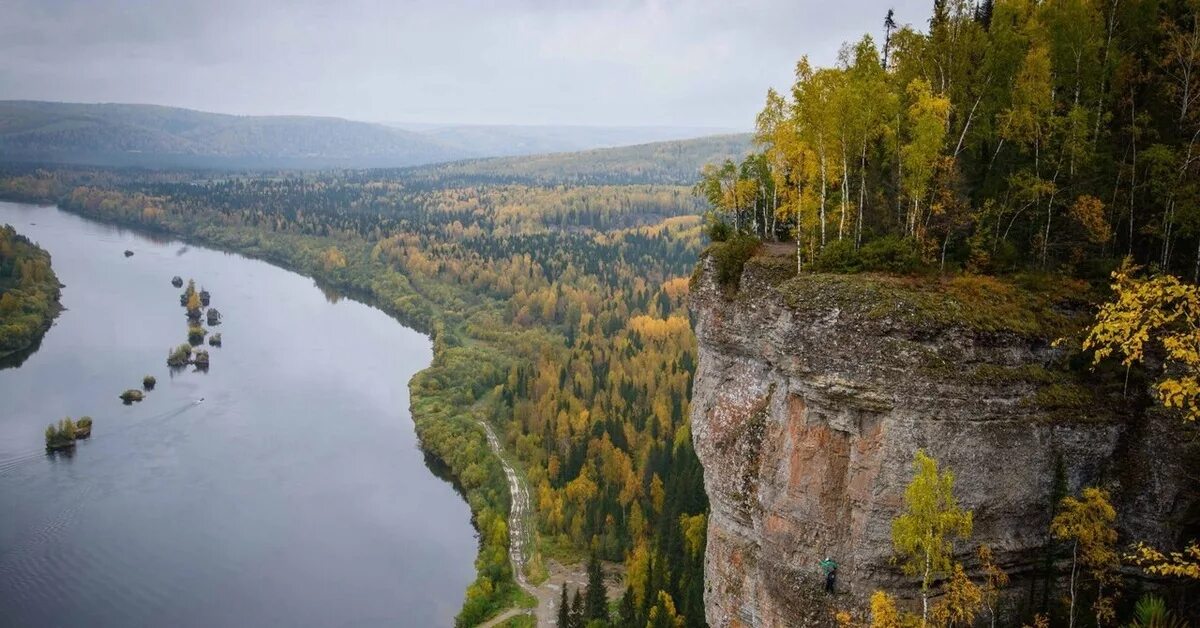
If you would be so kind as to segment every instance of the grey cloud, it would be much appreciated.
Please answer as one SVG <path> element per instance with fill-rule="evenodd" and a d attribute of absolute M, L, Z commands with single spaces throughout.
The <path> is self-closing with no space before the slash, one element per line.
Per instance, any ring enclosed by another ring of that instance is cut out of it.
<path fill-rule="evenodd" d="M 922 22 L 928 11 L 927 2 L 852 0 L 834 3 L 781 0 L 757 2 L 701 1 L 523 2 L 249 1 L 219 0 L 0 0 L 0 98 L 155 103 L 234 113 L 331 115 L 365 120 L 537 124 L 702 125 L 748 128 L 768 86 L 787 87 L 796 59 L 806 53 L 818 63 L 832 63 L 841 42 L 878 31 L 888 6 L 894 6 L 902 21 Z"/>

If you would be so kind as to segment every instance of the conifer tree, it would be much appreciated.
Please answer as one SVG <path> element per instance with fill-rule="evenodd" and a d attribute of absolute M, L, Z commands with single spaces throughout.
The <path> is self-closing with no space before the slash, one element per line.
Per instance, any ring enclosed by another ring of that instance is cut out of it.
<path fill-rule="evenodd" d="M 624 628 L 633 628 L 638 626 L 636 604 L 632 588 L 627 587 L 622 597 L 618 611 L 618 625 Z"/>
<path fill-rule="evenodd" d="M 569 628 L 571 624 L 570 606 L 566 583 L 562 585 L 561 596 L 557 616 L 557 625 L 565 628 Z"/>
<path fill-rule="evenodd" d="M 584 610 L 584 602 L 583 597 L 578 587 L 573 594 L 569 616 L 569 626 L 572 628 L 581 628 L 585 625 Z"/>
<path fill-rule="evenodd" d="M 586 592 L 585 619 L 590 621 L 596 619 L 607 621 L 608 617 L 607 599 L 603 581 L 603 573 L 600 563 L 595 554 L 592 554 L 588 564 L 588 578 Z"/>

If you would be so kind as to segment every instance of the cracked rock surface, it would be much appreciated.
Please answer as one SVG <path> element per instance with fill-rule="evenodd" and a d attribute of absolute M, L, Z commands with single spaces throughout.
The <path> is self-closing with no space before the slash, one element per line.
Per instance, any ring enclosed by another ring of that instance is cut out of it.
<path fill-rule="evenodd" d="M 1063 357 L 1046 336 L 956 324 L 952 318 L 923 319 L 864 296 L 880 293 L 848 287 L 877 278 L 783 277 L 748 263 L 736 294 L 716 285 L 712 259 L 704 259 L 690 294 L 700 352 L 691 409 L 692 432 L 711 506 L 705 571 L 707 619 L 712 626 L 782 626 L 829 625 L 827 603 L 861 608 L 872 591 L 881 587 L 912 603 L 919 585 L 892 564 L 891 521 L 899 514 L 915 451 L 922 448 L 955 474 L 957 500 L 976 517 L 973 539 L 956 545 L 960 561 L 974 573 L 974 547 L 985 542 L 1014 579 L 1011 590 L 1028 589 L 1028 578 L 1041 576 L 1057 468 L 1072 494 L 1089 485 L 1101 485 L 1112 492 L 1123 544 L 1135 538 L 1167 545 L 1176 542 L 1174 522 L 1188 505 L 1177 418 L 1141 412 L 1135 418 L 1119 405 L 1101 402 L 1048 409 L 1047 383 L 1029 375 Z M 840 563 L 837 598 L 823 596 L 818 562 L 827 555 Z"/>

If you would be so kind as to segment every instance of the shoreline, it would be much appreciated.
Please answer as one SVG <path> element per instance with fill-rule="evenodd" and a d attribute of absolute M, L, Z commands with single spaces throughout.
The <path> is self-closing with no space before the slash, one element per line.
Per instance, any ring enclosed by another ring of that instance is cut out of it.
<path fill-rule="evenodd" d="M 143 235 L 168 237 L 181 243 L 200 246 L 266 263 L 314 281 L 319 289 L 332 288 L 345 297 L 382 312 L 401 325 L 422 334 L 430 340 L 433 355 L 428 365 L 415 373 L 406 384 L 410 395 L 409 409 L 421 451 L 442 463 L 456 489 L 462 485 L 462 468 L 456 468 L 453 448 L 439 448 L 435 441 L 444 434 L 433 429 L 439 423 L 459 428 L 454 436 L 465 437 L 463 428 L 466 423 L 469 430 L 476 432 L 483 451 L 489 452 L 487 458 L 471 462 L 496 465 L 499 470 L 504 461 L 488 445 L 488 430 L 473 416 L 465 421 L 458 420 L 471 412 L 469 408 L 450 408 L 461 413 L 451 416 L 437 416 L 445 409 L 433 394 L 423 394 L 422 382 L 436 374 L 450 347 L 445 341 L 445 323 L 439 310 L 415 288 L 409 285 L 409 294 L 422 302 L 428 318 L 390 307 L 368 287 L 345 282 L 331 276 L 319 276 L 315 269 L 306 269 L 280 255 L 265 249 L 255 251 L 233 245 L 219 238 L 164 229 L 149 228 L 145 225 L 98 217 L 60 203 L 11 198 L 0 195 L 0 200 L 54 208 L 90 221 Z M 497 503 L 478 488 L 464 487 L 461 493 L 471 512 L 471 523 L 480 540 L 476 554 L 475 568 L 476 580 L 482 577 L 480 559 L 488 550 L 485 531 L 479 520 L 502 512 L 506 524 L 511 521 L 508 503 Z M 508 579 L 515 591 L 528 591 L 516 580 L 517 565 L 512 563 Z M 460 613 L 467 608 L 472 585 L 468 586 Z M 511 592 L 497 593 L 497 600 L 511 600 Z M 497 611 L 501 613 L 515 605 L 505 603 Z M 506 499 L 511 500 L 513 494 L 506 490 Z"/>
<path fill-rule="evenodd" d="M 13 225 L 9 225 L 19 246 L 22 239 L 27 242 L 26 246 L 33 249 L 32 259 L 44 259 L 49 278 L 33 286 L 50 286 L 48 291 L 50 300 L 43 319 L 29 340 L 20 346 L 0 351 L 0 369 L 18 366 L 34 354 L 56 320 L 66 308 L 62 304 L 62 290 L 65 286 L 54 271 L 52 256 L 36 242 L 31 240 Z M 42 289 L 36 291 L 42 294 Z"/>

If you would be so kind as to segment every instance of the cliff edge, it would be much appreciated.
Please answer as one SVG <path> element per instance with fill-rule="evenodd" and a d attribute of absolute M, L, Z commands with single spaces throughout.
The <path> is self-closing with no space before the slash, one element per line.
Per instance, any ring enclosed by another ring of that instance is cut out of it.
<path fill-rule="evenodd" d="M 1159 415 L 1149 403 L 1124 394 L 1121 379 L 1088 373 L 1068 351 L 1052 346 L 1052 340 L 1082 328 L 1092 310 L 1078 285 L 1063 282 L 1052 289 L 977 277 L 920 280 L 866 275 L 794 274 L 792 258 L 759 256 L 747 261 L 736 289 L 718 284 L 714 257 L 704 256 L 691 295 L 699 352 L 690 423 L 711 506 L 705 571 L 707 619 L 712 626 L 790 626 L 828 623 L 827 605 L 861 608 L 872 591 L 881 588 L 908 600 L 917 597 L 917 580 L 905 577 L 892 561 L 891 523 L 900 511 L 915 451 L 922 448 L 955 474 L 959 503 L 974 511 L 975 529 L 971 542 L 958 544 L 959 560 L 973 572 L 975 546 L 987 543 L 1013 578 L 1007 625 L 1046 576 L 1051 506 L 1063 489 L 1072 494 L 1089 485 L 1101 485 L 1113 492 L 1122 544 L 1134 539 L 1173 545 L 1189 500 L 1178 418 Z M 818 562 L 827 555 L 839 562 L 838 596 L 821 594 Z"/>

